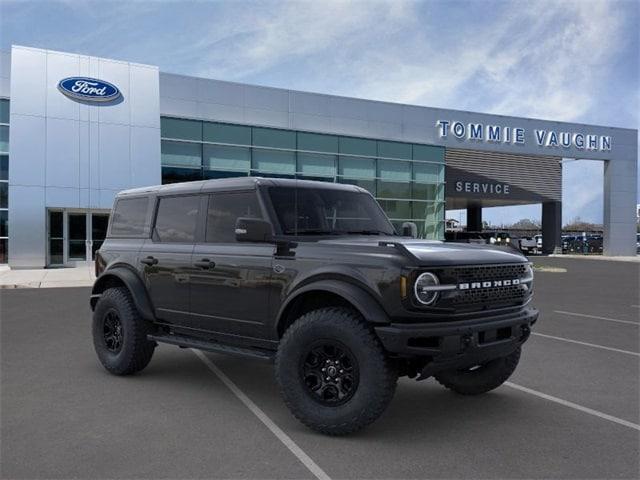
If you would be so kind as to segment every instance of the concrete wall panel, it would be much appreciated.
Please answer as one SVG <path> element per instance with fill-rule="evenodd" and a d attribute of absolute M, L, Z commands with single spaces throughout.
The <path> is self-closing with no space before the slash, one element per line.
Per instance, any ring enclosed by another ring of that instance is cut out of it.
<path fill-rule="evenodd" d="M 130 96 L 129 100 L 131 112 L 131 125 L 158 128 L 160 127 L 159 104 L 159 88 L 158 73 L 156 69 L 147 67 L 140 67 L 132 66 L 130 69 Z"/>
<path fill-rule="evenodd" d="M 10 228 L 9 253 L 9 261 L 11 266 L 38 268 L 45 266 L 46 246 L 45 188 L 41 186 L 29 186 L 11 185 L 9 192 L 9 220 Z"/>
<path fill-rule="evenodd" d="M 200 90 L 198 85 L 199 79 L 193 77 L 189 77 L 181 75 L 167 74 L 163 73 L 160 88 L 160 94 L 162 98 L 167 98 L 196 101 L 200 98 L 199 95 Z"/>
<path fill-rule="evenodd" d="M 24 48 L 14 48 L 12 49 L 11 60 L 12 64 L 11 69 L 12 74 L 11 79 L 11 111 L 16 114 L 45 116 L 46 112 L 46 103 L 47 81 L 46 71 L 47 65 L 46 54 L 39 50 Z"/>
<path fill-rule="evenodd" d="M 280 112 L 289 112 L 289 95 L 287 90 L 263 87 L 247 86 L 244 91 L 244 105 L 249 109 L 253 109 L 266 110 Z"/>
<path fill-rule="evenodd" d="M 46 123 L 46 153 L 45 176 L 45 186 L 68 187 L 79 188 L 80 162 L 80 139 L 79 141 L 80 130 L 78 121 L 54 118 L 47 118 Z"/>
<path fill-rule="evenodd" d="M 80 208 L 79 197 L 79 189 L 75 188 L 49 187 L 45 187 L 45 201 L 47 207 L 76 208 Z"/>
<path fill-rule="evenodd" d="M 131 186 L 130 130 L 129 126 L 103 123 L 99 125 L 100 156 L 99 161 L 100 187 L 110 189 L 124 189 Z"/>
<path fill-rule="evenodd" d="M 293 111 L 299 114 L 305 114 L 317 116 L 319 115 L 324 116 L 329 116 L 330 112 L 330 96 L 318 94 L 297 92 L 291 92 L 291 99 Z"/>
<path fill-rule="evenodd" d="M 195 100 L 209 103 L 225 105 L 238 106 L 244 105 L 244 85 L 207 79 L 198 79 L 197 86 L 197 95 Z M 160 73 L 161 77 L 167 75 Z"/>
<path fill-rule="evenodd" d="M 130 186 L 134 187 L 152 185 L 161 183 L 161 164 L 158 160 L 160 157 L 160 144 L 157 140 L 157 129 L 145 127 L 131 127 L 131 147 L 130 151 L 131 159 L 131 175 Z"/>
<path fill-rule="evenodd" d="M 240 106 L 202 102 L 196 104 L 197 112 L 196 118 L 207 118 L 216 117 L 220 122 L 239 123 L 244 123 L 244 108 Z"/>
<path fill-rule="evenodd" d="M 10 121 L 10 151 L 9 176 L 10 190 L 12 185 L 35 186 L 45 186 L 46 129 L 44 117 L 11 114 Z"/>
<path fill-rule="evenodd" d="M 245 123 L 252 123 L 256 125 L 260 125 L 281 128 L 289 128 L 289 114 L 285 111 L 268 110 L 264 109 L 248 108 L 244 108 L 245 119 Z M 247 122 L 247 118 L 251 118 L 251 122 Z"/>

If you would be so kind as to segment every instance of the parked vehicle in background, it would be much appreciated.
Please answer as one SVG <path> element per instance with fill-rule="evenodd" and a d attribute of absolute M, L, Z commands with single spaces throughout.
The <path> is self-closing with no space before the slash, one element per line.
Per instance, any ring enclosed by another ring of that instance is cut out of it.
<path fill-rule="evenodd" d="M 336 435 L 351 433 L 377 420 L 394 396 L 398 375 L 422 380 L 432 376 L 445 387 L 463 395 L 483 394 L 500 386 L 512 375 L 519 361 L 521 349 L 539 315 L 531 305 L 534 270 L 522 253 L 479 245 L 454 245 L 399 236 L 372 195 L 361 187 L 332 183 L 248 177 L 157 186 L 121 192 L 116 198 L 106 240 L 96 255 L 96 279 L 91 296 L 93 344 L 100 362 L 113 375 L 130 375 L 146 368 L 158 343 L 245 356 L 275 362 L 275 376 L 286 405 L 302 423 L 325 434 Z"/>
<path fill-rule="evenodd" d="M 563 253 L 570 254 L 601 254 L 603 251 L 603 235 L 564 235 L 562 242 L 562 247 Z"/>
<path fill-rule="evenodd" d="M 535 239 L 536 243 L 536 249 L 535 253 L 538 254 L 542 254 L 543 250 L 543 238 L 542 234 L 538 234 L 533 237 Z"/>
<path fill-rule="evenodd" d="M 533 237 L 524 237 L 519 239 L 518 244 L 519 249 L 526 255 L 536 254 L 540 253 L 538 248 L 538 244 L 537 240 Z"/>
<path fill-rule="evenodd" d="M 571 244 L 575 243 L 576 236 L 574 235 L 562 235 L 561 237 L 561 241 L 562 253 L 564 254 L 569 253 L 569 249 Z"/>
<path fill-rule="evenodd" d="M 482 231 L 475 231 L 445 232 L 445 240 L 449 242 L 486 244 L 491 245 L 512 247 L 517 249 L 519 245 L 512 245 L 512 240 L 510 234 L 504 231 L 496 231 L 484 230 Z"/>

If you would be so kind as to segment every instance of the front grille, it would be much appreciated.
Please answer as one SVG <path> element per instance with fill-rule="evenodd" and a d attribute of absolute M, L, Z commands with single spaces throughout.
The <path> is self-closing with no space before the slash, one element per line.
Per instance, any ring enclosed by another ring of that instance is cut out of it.
<path fill-rule="evenodd" d="M 514 265 L 497 265 L 483 266 L 455 267 L 445 271 L 445 275 L 455 279 L 457 283 L 479 281 L 508 279 L 521 278 L 525 276 L 527 267 L 526 264 L 518 264 Z"/>
<path fill-rule="evenodd" d="M 526 292 L 523 286 L 519 285 L 515 286 L 489 288 L 478 290 L 473 290 L 459 291 L 453 299 L 453 303 L 457 305 L 485 303 L 493 304 L 497 304 L 520 302 L 524 300 L 526 296 Z"/>
<path fill-rule="evenodd" d="M 458 310 L 465 310 L 469 311 L 513 305 L 520 305 L 527 300 L 531 292 L 531 284 L 514 285 L 463 289 L 457 289 L 443 294 L 436 305 L 442 307 L 452 307 Z M 437 272 L 440 279 L 441 284 L 450 284 L 459 285 L 463 283 L 471 284 L 475 282 L 486 282 L 500 280 L 524 279 L 528 274 L 528 266 L 524 264 L 508 264 L 505 265 L 465 266 L 444 268 Z"/>

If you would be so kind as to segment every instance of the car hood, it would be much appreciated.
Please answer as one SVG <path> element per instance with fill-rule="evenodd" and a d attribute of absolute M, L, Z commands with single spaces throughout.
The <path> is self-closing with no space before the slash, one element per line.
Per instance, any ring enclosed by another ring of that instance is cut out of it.
<path fill-rule="evenodd" d="M 420 265 L 438 266 L 445 265 L 505 264 L 526 262 L 527 258 L 517 251 L 509 247 L 498 247 L 480 244 L 450 243 L 432 240 L 421 240 L 392 236 L 354 236 L 323 240 L 319 242 L 325 244 L 377 248 L 397 248 L 412 257 L 414 261 Z"/>

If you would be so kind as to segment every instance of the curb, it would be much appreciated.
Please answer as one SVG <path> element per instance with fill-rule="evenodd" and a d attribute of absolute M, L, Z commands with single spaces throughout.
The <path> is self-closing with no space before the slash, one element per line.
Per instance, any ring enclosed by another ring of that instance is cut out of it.
<path fill-rule="evenodd" d="M 45 282 L 30 282 L 11 284 L 0 284 L 0 289 L 10 290 L 13 289 L 26 289 L 30 288 L 34 289 L 45 288 L 64 288 L 91 287 L 93 284 L 93 282 L 89 282 L 82 280 L 78 281 L 63 281 L 57 282 L 53 281 Z"/>

